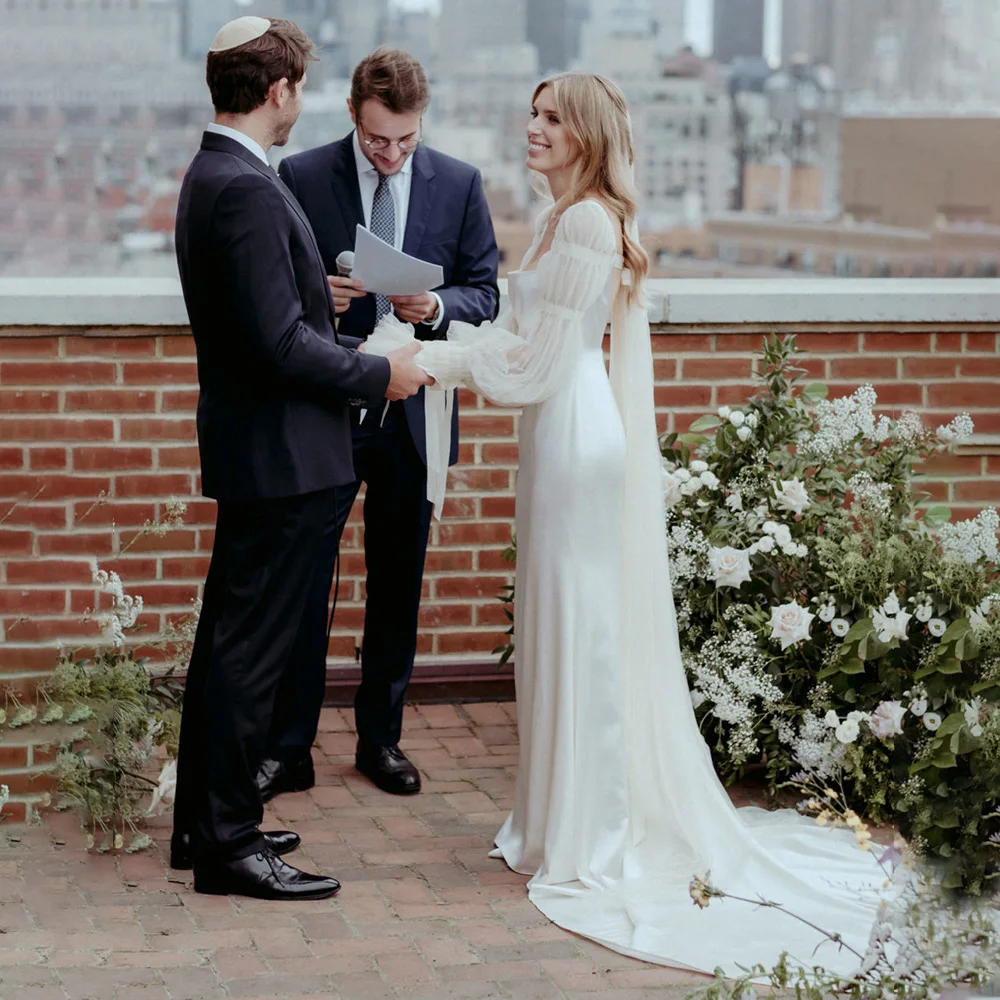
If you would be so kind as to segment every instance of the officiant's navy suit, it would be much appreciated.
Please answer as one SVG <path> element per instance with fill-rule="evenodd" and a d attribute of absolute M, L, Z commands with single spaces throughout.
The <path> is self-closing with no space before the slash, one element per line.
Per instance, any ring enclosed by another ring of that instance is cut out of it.
<path fill-rule="evenodd" d="M 330 526 L 323 563 L 327 570 L 317 574 L 310 598 L 309 621 L 326 618 L 336 546 L 362 481 L 366 484 L 364 517 L 367 596 L 362 654 L 362 681 L 354 701 L 359 740 L 373 746 L 394 746 L 400 739 L 404 695 L 412 673 L 423 569 L 432 508 L 426 497 L 426 454 L 423 389 L 415 397 L 391 405 L 382 420 L 383 403 L 366 401 L 365 420 L 360 420 L 362 406 L 354 406 L 352 423 L 356 481 L 340 491 L 336 523 Z M 417 339 L 445 338 L 451 319 L 476 324 L 496 317 L 499 301 L 497 282 L 498 250 L 479 172 L 472 166 L 421 145 L 414 152 L 402 252 L 442 266 L 445 282 L 435 290 L 443 306 L 443 319 L 436 330 L 425 324 L 416 325 Z M 353 132 L 339 141 L 283 159 L 278 171 L 311 222 L 328 274 L 336 275 L 336 258 L 342 251 L 354 249 L 356 225 L 366 225 Z M 315 737 L 325 684 L 326 629 L 311 647 L 300 641 L 303 661 L 283 697 L 270 751 L 276 759 L 290 760 L 308 749 Z M 338 318 L 338 333 L 365 340 L 375 326 L 376 301 L 372 294 L 354 300 Z M 450 464 L 458 459 L 457 405 L 452 430 Z"/>

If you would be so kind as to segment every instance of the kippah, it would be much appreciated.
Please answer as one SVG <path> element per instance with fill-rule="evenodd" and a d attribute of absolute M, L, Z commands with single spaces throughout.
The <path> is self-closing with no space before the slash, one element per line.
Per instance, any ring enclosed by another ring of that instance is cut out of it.
<path fill-rule="evenodd" d="M 225 51 L 237 47 L 262 36 L 271 27 L 270 19 L 254 16 L 243 16 L 230 21 L 221 28 L 215 37 L 209 49 L 213 53 Z"/>

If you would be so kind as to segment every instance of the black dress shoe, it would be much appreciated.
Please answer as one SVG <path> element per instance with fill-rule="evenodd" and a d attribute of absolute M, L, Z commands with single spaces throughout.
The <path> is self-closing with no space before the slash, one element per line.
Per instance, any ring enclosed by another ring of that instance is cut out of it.
<path fill-rule="evenodd" d="M 171 838 L 170 855 L 170 868 L 177 870 L 190 870 L 193 866 L 193 858 L 190 834 L 184 833 L 174 833 Z M 271 831 L 261 833 L 274 855 L 285 855 L 295 850 L 301 844 L 301 837 L 292 831 Z"/>
<path fill-rule="evenodd" d="M 391 746 L 382 746 L 362 744 L 359 740 L 356 753 L 356 766 L 359 771 L 370 779 L 377 787 L 392 794 L 405 795 L 418 793 L 421 788 L 421 779 L 418 771 L 397 745 Z"/>
<path fill-rule="evenodd" d="M 280 794 L 288 792 L 298 792 L 307 790 L 315 786 L 315 773 L 311 754 L 307 752 L 302 756 L 288 761 L 271 759 L 264 759 L 261 763 L 256 776 L 256 782 L 261 795 L 262 802 L 266 802 Z"/>
<path fill-rule="evenodd" d="M 336 879 L 304 872 L 287 864 L 269 849 L 241 859 L 207 863 L 199 862 L 194 867 L 194 886 L 196 893 L 222 895 L 232 894 L 262 899 L 287 900 L 307 900 L 328 898 L 340 890 L 340 884 Z"/>

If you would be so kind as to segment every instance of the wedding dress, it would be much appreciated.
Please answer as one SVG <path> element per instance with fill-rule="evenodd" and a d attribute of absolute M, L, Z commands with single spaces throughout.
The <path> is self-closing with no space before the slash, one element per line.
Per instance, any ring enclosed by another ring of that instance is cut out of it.
<path fill-rule="evenodd" d="M 785 950 L 795 959 L 845 973 L 859 966 L 857 958 L 786 914 L 725 898 L 697 910 L 688 891 L 691 877 L 711 872 L 711 883 L 734 895 L 775 900 L 864 953 L 884 873 L 847 831 L 823 829 L 790 810 L 735 809 L 718 779 L 694 717 L 681 657 L 670 587 L 660 459 L 656 435 L 649 327 L 641 301 L 630 308 L 611 221 L 597 201 L 583 201 L 566 209 L 536 270 L 518 270 L 508 276 L 511 313 L 479 328 L 452 322 L 448 342 L 428 342 L 418 359 L 443 387 L 465 385 L 501 405 L 522 405 L 516 508 L 516 683 L 520 746 L 514 807 L 495 840 L 509 867 L 529 876 L 529 899 L 556 924 L 624 953 L 658 963 L 733 974 L 757 962 L 771 967 Z M 610 316 L 612 323 L 611 380 L 605 368 L 601 342 Z M 525 262 L 535 254 L 548 219 L 544 214 Z"/>

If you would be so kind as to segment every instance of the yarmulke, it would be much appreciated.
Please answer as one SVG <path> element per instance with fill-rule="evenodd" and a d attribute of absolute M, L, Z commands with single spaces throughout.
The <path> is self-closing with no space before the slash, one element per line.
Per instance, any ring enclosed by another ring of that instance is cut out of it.
<path fill-rule="evenodd" d="M 208 50 L 214 53 L 225 51 L 237 47 L 262 36 L 271 26 L 270 19 L 248 15 L 231 20 L 220 29 Z"/>

